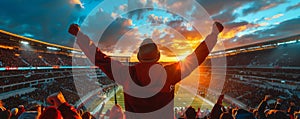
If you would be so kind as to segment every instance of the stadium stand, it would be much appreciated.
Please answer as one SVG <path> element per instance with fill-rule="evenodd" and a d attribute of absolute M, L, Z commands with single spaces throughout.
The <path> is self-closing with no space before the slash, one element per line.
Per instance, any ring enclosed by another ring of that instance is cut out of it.
<path fill-rule="evenodd" d="M 15 95 L 1 99 L 5 104 L 6 109 L 12 109 L 22 105 L 28 110 L 32 108 L 36 103 L 45 106 L 51 105 L 46 102 L 46 98 L 53 93 L 58 92 L 62 92 L 68 103 L 76 107 L 79 106 L 78 110 L 86 108 L 80 106 L 81 102 L 80 98 L 86 94 L 92 92 L 96 89 L 103 88 L 99 93 L 112 93 L 112 85 L 114 82 L 110 80 L 98 69 L 94 67 L 91 72 L 91 65 L 87 59 L 80 53 L 75 55 L 69 51 L 76 51 L 78 50 L 38 42 L 14 35 L 1 32 L 0 37 L 0 74 L 0 93 L 15 93 Z M 285 110 L 288 114 L 293 115 L 289 110 L 293 108 L 289 102 L 294 102 L 298 107 L 300 100 L 300 81 L 298 80 L 300 76 L 300 64 L 298 61 L 299 57 L 297 52 L 300 51 L 299 35 L 292 37 L 270 42 L 255 44 L 234 49 L 227 50 L 222 53 L 218 52 L 212 53 L 210 57 L 204 62 L 200 68 L 200 75 L 201 73 L 198 95 L 215 102 L 218 98 L 219 94 L 214 94 L 207 91 L 212 76 L 211 59 L 226 58 L 227 62 L 226 69 L 226 75 L 225 84 L 222 93 L 226 94 L 224 100 L 228 104 L 228 110 L 238 108 L 238 106 L 229 97 L 233 98 L 245 104 L 247 109 L 255 109 L 263 107 L 264 100 L 264 96 L 270 94 L 274 97 L 271 101 L 276 102 L 277 97 L 283 100 L 281 110 Z M 196 112 L 199 119 L 209 115 L 210 110 L 202 111 L 200 109 Z M 86 99 L 95 102 L 103 102 L 105 98 L 98 100 L 100 95 L 96 94 Z M 25 50 L 20 41 L 26 41 L 33 46 L 30 50 Z M 175 111 L 178 118 L 184 115 L 185 110 L 183 108 Z M 51 51 L 46 47 L 54 47 L 61 50 L 57 51 Z M 24 94 L 16 90 L 24 90 L 31 89 Z M 270 104 L 268 109 L 274 109 L 274 105 Z M 86 101 L 85 104 L 92 105 L 90 101 Z M 254 110 L 252 110 L 253 115 L 257 116 Z M 296 107 L 294 112 L 300 111 Z M 101 114 L 102 118 L 106 114 Z M 85 67 L 76 67 L 77 66 L 87 66 Z M 72 70 L 73 67 L 77 70 Z"/>

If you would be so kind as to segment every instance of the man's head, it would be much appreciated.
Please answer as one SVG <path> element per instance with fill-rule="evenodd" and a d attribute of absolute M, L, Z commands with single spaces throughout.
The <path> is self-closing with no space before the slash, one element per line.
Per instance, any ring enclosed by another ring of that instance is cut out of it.
<path fill-rule="evenodd" d="M 192 107 L 188 107 L 185 113 L 187 119 L 195 119 L 196 117 L 196 112 L 194 108 Z"/>
<path fill-rule="evenodd" d="M 295 106 L 295 102 L 294 101 L 290 101 L 289 105 L 290 103 L 290 106 Z"/>
<path fill-rule="evenodd" d="M 284 101 L 280 98 L 278 98 L 277 101 L 278 104 L 280 104 Z"/>
<path fill-rule="evenodd" d="M 144 63 L 147 62 L 157 62 L 160 58 L 160 52 L 156 44 L 154 43 L 152 39 L 148 38 L 144 40 L 141 44 L 139 48 L 139 53 L 138 51 L 137 57 L 139 61 Z"/>

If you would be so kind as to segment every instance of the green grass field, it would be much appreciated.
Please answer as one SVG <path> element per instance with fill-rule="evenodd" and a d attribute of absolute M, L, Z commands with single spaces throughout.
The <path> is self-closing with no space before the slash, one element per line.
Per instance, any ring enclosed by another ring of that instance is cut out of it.
<path fill-rule="evenodd" d="M 204 101 L 187 90 L 183 88 L 180 88 L 180 90 L 178 85 L 176 85 L 176 89 L 175 90 L 177 91 L 175 95 L 174 102 L 174 107 L 176 108 L 180 107 L 184 107 L 191 106 L 195 108 L 195 109 L 200 108 L 203 110 L 209 108 L 207 109 L 212 109 L 212 105 L 210 105 Z M 120 89 L 117 93 L 117 98 L 118 104 L 122 106 L 123 109 L 125 109 L 124 104 L 124 100 L 123 91 L 121 87 Z M 108 108 L 109 110 L 114 104 L 114 96 L 112 96 L 110 100 L 105 104 L 103 111 L 104 114 Z"/>

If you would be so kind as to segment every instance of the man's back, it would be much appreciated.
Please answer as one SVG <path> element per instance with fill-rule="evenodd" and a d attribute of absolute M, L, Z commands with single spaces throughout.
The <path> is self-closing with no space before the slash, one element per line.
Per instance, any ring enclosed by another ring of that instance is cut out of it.
<path fill-rule="evenodd" d="M 173 101 L 174 97 L 174 88 L 176 83 L 180 81 L 181 76 L 180 71 L 177 67 L 178 67 L 179 63 L 175 63 L 170 65 L 164 66 L 158 63 L 140 63 L 136 65 L 129 67 L 130 76 L 131 80 L 127 79 L 127 81 L 133 80 L 132 81 L 139 86 L 147 88 L 144 92 L 146 96 L 149 93 L 149 97 L 145 98 L 131 95 L 126 93 L 131 90 L 136 90 L 129 83 L 125 82 L 123 85 L 124 92 L 125 106 L 126 111 L 137 113 L 160 113 L 152 115 L 159 115 L 163 117 L 167 117 L 172 118 L 174 117 L 173 111 L 174 103 Z M 152 96 L 150 96 L 152 93 L 156 93 Z M 160 67 L 162 69 L 156 69 Z M 165 85 L 159 85 L 163 83 Z M 162 72 L 164 69 L 165 73 Z M 159 92 L 155 91 L 159 90 Z"/>

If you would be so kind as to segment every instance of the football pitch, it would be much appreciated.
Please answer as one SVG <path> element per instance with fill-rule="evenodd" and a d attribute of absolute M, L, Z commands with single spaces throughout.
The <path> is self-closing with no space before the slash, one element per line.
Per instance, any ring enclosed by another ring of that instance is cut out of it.
<path fill-rule="evenodd" d="M 197 110 L 199 108 L 202 110 L 209 109 L 209 110 L 213 108 L 212 102 L 209 102 L 201 97 L 196 95 L 196 94 L 191 91 L 190 91 L 186 88 L 184 88 L 178 85 L 176 85 L 175 90 L 174 107 L 175 108 L 180 109 L 186 107 L 191 106 Z M 117 92 L 117 96 L 116 94 L 118 104 L 122 106 L 123 110 L 125 110 L 124 103 L 124 99 L 123 92 L 122 88 L 118 88 L 120 89 Z M 109 102 L 106 102 L 103 110 L 102 113 L 104 113 L 109 109 L 115 104 L 114 97 L 115 96 L 108 96 L 111 97 L 108 101 Z"/>

